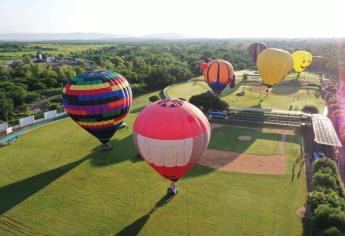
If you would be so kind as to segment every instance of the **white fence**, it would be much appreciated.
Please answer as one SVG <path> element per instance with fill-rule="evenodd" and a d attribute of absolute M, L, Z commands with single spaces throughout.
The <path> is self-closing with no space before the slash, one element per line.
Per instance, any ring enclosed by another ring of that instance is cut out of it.
<path fill-rule="evenodd" d="M 10 127 L 9 128 L 8 123 L 1 123 L 0 126 L 0 133 L 4 132 L 4 133 L 8 134 L 13 132 L 14 130 L 19 129 L 23 127 L 39 123 L 44 121 L 47 120 L 55 119 L 63 116 L 66 115 L 66 112 L 64 111 L 60 113 L 57 112 L 57 110 L 53 110 L 44 113 L 44 118 L 36 119 L 35 120 L 34 116 L 30 116 L 19 119 L 19 123 L 18 125 L 14 125 Z"/>
<path fill-rule="evenodd" d="M 8 127 L 8 123 L 1 123 L 0 126 L 0 132 L 6 131 L 6 130 Z"/>
<path fill-rule="evenodd" d="M 52 119 L 56 118 L 57 112 L 56 110 L 52 110 L 52 111 L 45 112 L 44 114 L 44 118 L 45 120 Z"/>
<path fill-rule="evenodd" d="M 35 123 L 35 119 L 34 116 L 30 116 L 26 117 L 19 119 L 19 123 L 20 127 L 23 127 L 34 124 Z"/>
<path fill-rule="evenodd" d="M 10 127 L 6 129 L 6 134 L 9 134 L 13 132 L 13 128 L 11 127 Z"/>

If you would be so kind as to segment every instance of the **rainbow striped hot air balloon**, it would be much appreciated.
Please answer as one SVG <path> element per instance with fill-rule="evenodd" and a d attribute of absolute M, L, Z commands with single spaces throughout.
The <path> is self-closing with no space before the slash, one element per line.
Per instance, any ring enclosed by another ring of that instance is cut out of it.
<path fill-rule="evenodd" d="M 107 145 L 114 134 L 122 124 L 129 111 L 132 101 L 132 94 L 130 86 L 126 79 L 124 77 L 117 73 L 109 71 L 97 71 L 95 72 L 88 72 L 81 74 L 69 81 L 68 81 L 63 90 L 63 103 L 66 111 L 72 119 L 87 131 L 98 139 L 102 144 Z"/>
<path fill-rule="evenodd" d="M 208 121 L 204 114 L 195 106 L 185 101 L 170 99 L 166 99 L 154 103 L 145 108 L 138 116 L 135 121 L 133 137 L 137 150 L 147 163 L 161 175 L 166 178 L 172 180 L 172 185 L 169 189 L 176 193 L 176 186 L 175 182 L 183 176 L 193 165 L 197 163 L 205 151 L 208 145 L 210 137 L 210 126 Z"/>

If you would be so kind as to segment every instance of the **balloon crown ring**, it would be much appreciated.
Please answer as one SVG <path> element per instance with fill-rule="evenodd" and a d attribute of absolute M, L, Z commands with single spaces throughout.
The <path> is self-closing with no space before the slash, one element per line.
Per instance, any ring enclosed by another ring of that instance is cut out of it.
<path fill-rule="evenodd" d="M 169 99 L 165 99 L 158 102 L 159 105 L 163 107 L 172 108 L 174 108 L 182 106 L 183 102 L 182 100 L 167 98 Z"/>

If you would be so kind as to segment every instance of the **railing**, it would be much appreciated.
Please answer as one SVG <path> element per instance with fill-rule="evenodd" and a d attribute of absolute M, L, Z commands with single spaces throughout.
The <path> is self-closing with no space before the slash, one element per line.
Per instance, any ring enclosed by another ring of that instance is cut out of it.
<path fill-rule="evenodd" d="M 18 132 L 28 127 L 32 126 L 34 128 L 33 126 L 38 126 L 35 124 L 39 124 L 48 123 L 55 120 L 59 119 L 67 115 L 67 114 L 64 110 L 61 112 L 59 114 L 57 110 L 53 110 L 44 113 L 42 118 L 35 119 L 35 116 L 30 116 L 19 119 L 19 124 L 11 126 L 8 125 L 8 123 L 1 123 L 0 126 L 0 133 L 2 137 L 3 135 L 2 141 L 7 141 L 6 137 L 12 133 L 17 133 L 17 131 L 20 135 L 22 132 Z"/>

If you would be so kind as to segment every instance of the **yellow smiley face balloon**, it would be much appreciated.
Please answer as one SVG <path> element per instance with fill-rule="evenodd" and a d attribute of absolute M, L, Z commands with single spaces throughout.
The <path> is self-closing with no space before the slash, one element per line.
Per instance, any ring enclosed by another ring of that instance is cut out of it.
<path fill-rule="evenodd" d="M 312 61 L 312 57 L 311 53 L 310 53 L 306 51 L 296 51 L 292 54 L 294 61 L 294 66 L 293 66 L 295 71 L 299 73 L 299 72 L 303 72 L 311 63 Z"/>

